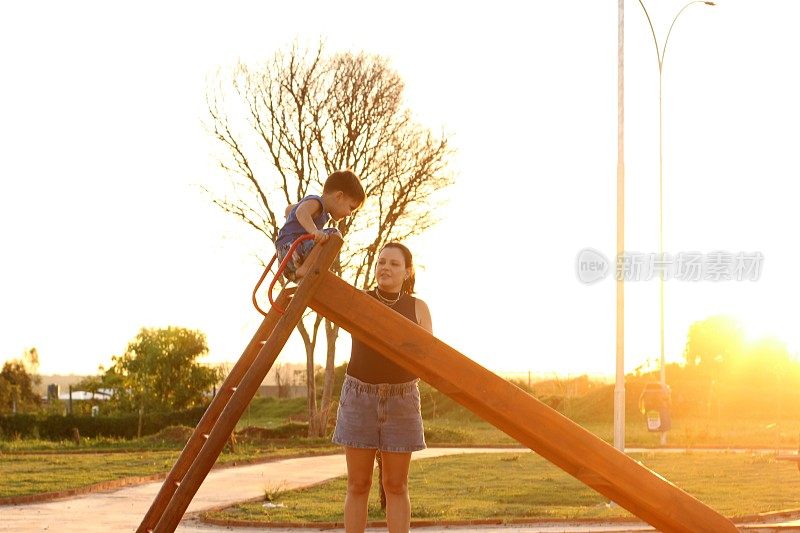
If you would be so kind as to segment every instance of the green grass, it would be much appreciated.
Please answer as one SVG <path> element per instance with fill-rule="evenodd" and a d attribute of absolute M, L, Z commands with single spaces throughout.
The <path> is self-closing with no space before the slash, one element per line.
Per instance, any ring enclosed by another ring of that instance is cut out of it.
<path fill-rule="evenodd" d="M 508 454 L 460 455 L 413 461 L 409 477 L 412 505 L 412 520 L 432 520 L 588 518 L 632 517 L 625 509 L 609 506 L 605 498 L 534 454 L 513 452 Z M 736 516 L 800 507 L 800 477 L 794 465 L 775 460 L 773 456 L 711 452 L 633 454 L 634 458 L 725 515 Z M 273 500 L 283 504 L 285 508 L 266 509 L 261 502 L 251 502 L 209 514 L 213 518 L 283 522 L 341 522 L 346 480 L 342 477 L 314 487 L 271 495 Z M 370 499 L 369 520 L 380 520 L 384 518 L 379 508 L 376 475 Z"/>
<path fill-rule="evenodd" d="M 0 497 L 8 497 L 60 491 L 77 488 L 101 482 L 136 476 L 144 476 L 167 471 L 171 468 L 177 458 L 179 451 L 153 451 L 137 453 L 101 453 L 58 455 L 52 454 L 43 455 L 33 454 L 18 455 L 12 454 L 0 454 Z"/>
<path fill-rule="evenodd" d="M 82 437 L 78 446 L 71 440 L 51 441 L 38 439 L 22 439 L 0 440 L 0 453 L 68 453 L 158 451 L 181 450 L 194 429 L 184 426 L 171 426 L 154 435 L 147 436 L 137 439 L 129 439 L 102 437 Z"/>
<path fill-rule="evenodd" d="M 278 399 L 274 398 L 264 398 L 259 397 L 253 399 L 248 407 L 244 412 L 236 427 L 236 431 L 251 426 L 272 428 L 287 423 L 290 417 L 302 417 L 306 416 L 307 410 L 307 398 Z"/>
<path fill-rule="evenodd" d="M 180 450 L 182 445 L 171 442 L 157 442 L 140 439 L 129 440 L 113 438 L 100 437 L 96 438 L 82 438 L 79 446 L 69 440 L 54 441 L 35 439 L 26 439 L 0 440 L 0 454 L 7 453 L 74 453 L 126 451 L 141 450 Z"/>
<path fill-rule="evenodd" d="M 800 421 L 747 419 L 727 420 L 711 420 L 703 418 L 690 417 L 673 420 L 673 429 L 668 434 L 668 446 L 681 447 L 760 448 L 787 449 L 797 449 L 800 442 Z M 464 444 L 490 446 L 516 444 L 516 441 L 488 423 L 478 419 L 442 418 L 425 421 L 426 439 L 429 444 Z M 626 425 L 626 446 L 631 447 L 660 447 L 660 434 L 647 432 L 643 419 L 629 419 Z M 580 425 L 607 442 L 613 442 L 613 424 L 609 422 L 583 421 L 577 420 Z"/>
<path fill-rule="evenodd" d="M 800 443 L 800 419 L 738 414 L 730 417 L 718 416 L 681 415 L 673 416 L 672 429 L 668 434 L 668 445 L 682 447 L 726 447 L 797 448 Z M 434 438 L 429 441 L 434 444 L 449 444 L 468 443 L 482 445 L 508 445 L 515 441 L 426 384 L 421 384 L 421 390 L 423 417 Z M 613 390 L 608 386 L 563 403 L 563 414 L 606 441 L 613 442 Z M 659 433 L 651 433 L 646 430 L 644 418 L 635 408 L 627 406 L 626 445 L 633 447 L 659 447 Z"/>
<path fill-rule="evenodd" d="M 800 443 L 800 421 L 740 420 L 712 420 L 695 418 L 673 420 L 673 429 L 668 435 L 668 445 L 678 447 L 724 447 L 796 449 Z M 95 438 L 83 438 L 79 447 L 69 440 L 53 441 L 26 439 L 0 441 L 0 453 L 48 452 L 55 453 L 66 453 L 94 451 L 180 450 L 184 443 L 148 438 L 130 440 L 99 437 Z M 517 444 L 515 440 L 481 419 L 441 418 L 425 420 L 426 440 L 429 445 L 455 445 L 508 446 Z M 626 425 L 626 444 L 630 447 L 659 447 L 659 434 L 647 432 L 643 421 L 630 419 Z M 611 422 L 579 421 L 580 425 L 608 442 L 613 442 L 613 427 Z M 304 446 L 310 443 L 305 439 L 282 440 L 275 440 L 289 446 L 295 445 Z M 259 427 L 279 428 L 286 423 L 273 417 L 268 425 Z M 241 424 L 237 431 L 257 424 Z"/>
<path fill-rule="evenodd" d="M 158 434 L 140 439 L 82 438 L 80 447 L 67 440 L 56 442 L 37 440 L 0 440 L 0 496 L 23 495 L 77 488 L 99 482 L 133 476 L 143 476 L 168 471 L 191 432 L 191 428 L 168 428 Z M 297 437 L 304 433 L 302 427 L 287 424 L 289 417 L 301 416 L 305 411 L 305 400 L 301 398 L 285 400 L 257 397 L 243 416 L 238 428 L 257 426 L 270 428 L 268 432 L 250 431 L 252 439 L 240 438 L 236 454 L 223 454 L 222 461 L 228 462 L 313 453 L 331 453 L 340 450 L 327 439 L 309 439 Z M 668 445 L 679 447 L 756 447 L 774 449 L 797 449 L 800 421 L 788 420 L 679 417 L 673 420 L 673 431 L 669 432 Z M 430 446 L 445 445 L 514 446 L 519 444 L 499 430 L 476 417 L 448 399 L 438 400 L 434 419 L 431 398 L 423 395 L 423 411 L 425 415 L 426 439 Z M 643 420 L 635 413 L 630 413 L 626 429 L 626 444 L 630 447 L 659 447 L 658 433 L 647 433 Z M 610 421 L 579 421 L 584 427 L 608 442 L 612 441 L 613 426 Z M 586 409 L 572 411 L 577 415 L 588 416 Z M 296 435 L 290 439 L 273 437 Z"/>
<path fill-rule="evenodd" d="M 686 417 L 673 420 L 672 430 L 668 434 L 668 445 L 679 447 L 704 447 L 797 449 L 800 439 L 800 420 L 740 419 L 711 419 L 696 417 Z M 659 447 L 659 434 L 646 431 L 644 420 L 628 420 L 626 427 L 626 445 L 636 447 Z M 613 423 L 581 422 L 582 426 L 608 442 L 613 441 Z"/>
<path fill-rule="evenodd" d="M 76 489 L 98 483 L 131 477 L 147 476 L 165 473 L 171 469 L 179 455 L 180 449 L 168 450 L 146 450 L 134 452 L 119 451 L 110 453 L 99 452 L 67 453 L 0 453 L 0 497 L 12 497 Z M 338 453 L 340 449 L 332 444 L 313 441 L 309 443 L 295 443 L 291 445 L 238 445 L 235 454 L 226 450 L 220 456 L 217 464 L 227 464 L 305 455 Z"/>

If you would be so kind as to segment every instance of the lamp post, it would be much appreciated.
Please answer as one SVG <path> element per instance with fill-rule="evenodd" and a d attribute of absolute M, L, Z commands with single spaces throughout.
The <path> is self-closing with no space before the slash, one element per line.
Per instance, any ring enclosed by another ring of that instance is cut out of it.
<path fill-rule="evenodd" d="M 618 0 L 618 64 L 617 91 L 618 113 L 617 164 L 617 183 L 616 230 L 617 251 L 616 258 L 620 258 L 624 251 L 624 0 Z M 624 355 L 624 279 L 617 275 L 616 284 L 616 351 L 615 380 L 614 397 L 614 447 L 624 453 L 625 445 L 625 410 Z"/>
<path fill-rule="evenodd" d="M 671 33 L 678 18 L 688 7 L 694 4 L 704 4 L 710 6 L 716 6 L 714 1 L 694 0 L 686 3 L 673 18 L 662 47 L 660 49 L 651 18 L 642 0 L 638 1 L 644 12 L 651 30 L 657 55 L 659 75 L 659 251 L 658 256 L 659 260 L 663 260 L 663 68 L 665 54 Z M 660 311 L 659 315 L 660 335 L 660 382 L 663 390 L 666 390 L 665 350 L 664 345 L 664 271 L 661 267 L 660 278 Z M 661 431 L 661 445 L 666 444 L 666 433 Z"/>

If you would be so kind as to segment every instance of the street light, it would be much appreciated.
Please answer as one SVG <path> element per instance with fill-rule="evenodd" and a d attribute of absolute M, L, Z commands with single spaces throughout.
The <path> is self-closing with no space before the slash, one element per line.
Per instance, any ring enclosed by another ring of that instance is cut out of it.
<path fill-rule="evenodd" d="M 663 47 L 659 48 L 658 42 L 651 18 L 642 0 L 638 1 L 642 8 L 649 24 L 657 53 L 659 76 L 659 252 L 658 256 L 659 260 L 663 260 L 663 97 L 663 69 L 665 53 L 671 33 L 678 18 L 688 7 L 694 4 L 704 4 L 710 6 L 716 6 L 714 1 L 694 0 L 689 2 L 682 7 L 674 17 L 667 33 Z M 662 388 L 666 387 L 665 353 L 664 344 L 664 269 L 660 268 L 660 312 L 659 316 L 660 332 L 660 380 Z M 666 433 L 661 432 L 661 445 L 666 444 Z"/>

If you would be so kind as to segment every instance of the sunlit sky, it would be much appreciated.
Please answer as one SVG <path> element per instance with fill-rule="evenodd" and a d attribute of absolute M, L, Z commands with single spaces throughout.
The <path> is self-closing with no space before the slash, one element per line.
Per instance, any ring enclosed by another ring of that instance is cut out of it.
<path fill-rule="evenodd" d="M 409 2 L 385 4 L 370 2 L 13 2 L 0 8 L 0 363 L 35 345 L 41 356 L 41 373 L 92 373 L 122 351 L 140 328 L 173 325 L 200 329 L 208 335 L 211 362 L 237 359 L 259 322 L 249 294 L 261 270 L 254 254 L 271 255 L 273 246 L 215 208 L 200 187 L 223 181 L 212 156 L 213 144 L 202 127 L 206 76 L 239 60 L 265 60 L 295 39 L 312 44 L 324 37 L 328 51 L 363 51 L 387 56 L 406 83 L 405 101 L 421 124 L 448 132 L 457 151 L 452 168 L 456 177 L 438 226 L 410 243 L 419 264 L 418 293 L 431 307 L 436 335 L 493 371 L 613 375 L 615 351 L 615 285 L 608 279 L 588 287 L 577 280 L 574 258 L 587 246 L 611 256 L 615 250 L 617 1 L 575 0 L 568 2 Z M 670 38 L 664 69 L 664 249 L 668 252 L 696 251 L 761 252 L 765 258 L 759 281 L 666 282 L 666 352 L 668 361 L 681 360 L 689 323 L 722 313 L 738 317 L 751 337 L 773 334 L 787 342 L 792 353 L 800 351 L 796 309 L 799 296 L 796 183 L 800 177 L 800 82 L 796 74 L 800 4 L 791 0 L 720 1 L 718 6 L 692 5 L 682 14 Z M 646 253 L 658 252 L 658 69 L 652 35 L 638 2 L 626 0 L 626 249 Z M 626 284 L 626 368 L 630 370 L 657 357 L 659 349 L 658 284 L 654 281 Z M 647 4 L 660 42 L 683 2 L 650 0 Z M 302 349 L 293 341 L 281 356 L 283 361 L 303 361 Z M 344 338 L 339 358 L 346 360 L 348 340 Z"/>

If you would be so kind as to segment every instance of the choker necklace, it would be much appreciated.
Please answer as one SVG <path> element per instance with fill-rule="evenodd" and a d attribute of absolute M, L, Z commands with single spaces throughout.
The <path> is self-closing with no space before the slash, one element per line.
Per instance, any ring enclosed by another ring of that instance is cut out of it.
<path fill-rule="evenodd" d="M 380 289 L 376 287 L 375 294 L 378 300 L 387 306 L 392 307 L 399 301 L 402 296 L 402 292 L 398 293 L 396 298 L 392 299 L 388 299 L 381 295 Z"/>

